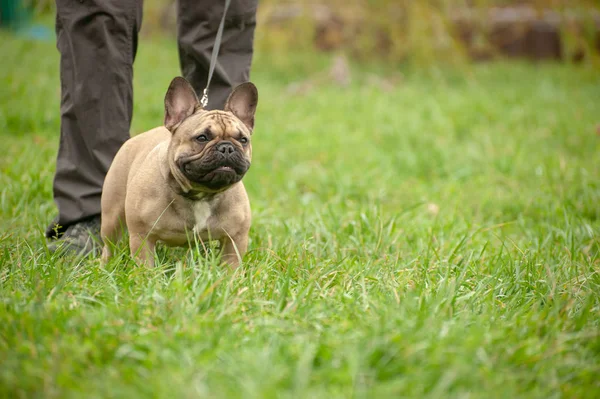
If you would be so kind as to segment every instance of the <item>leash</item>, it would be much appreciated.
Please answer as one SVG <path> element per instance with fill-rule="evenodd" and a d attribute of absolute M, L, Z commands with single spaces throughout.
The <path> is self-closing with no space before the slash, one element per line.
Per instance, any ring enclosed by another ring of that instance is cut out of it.
<path fill-rule="evenodd" d="M 219 51 L 221 43 L 222 36 L 224 28 L 225 19 L 231 0 L 225 0 L 225 4 L 223 14 L 217 33 L 211 57 L 207 82 L 206 87 L 203 92 L 203 95 L 200 101 L 203 108 L 206 108 L 208 101 L 208 95 L 210 83 L 211 82 Z"/>

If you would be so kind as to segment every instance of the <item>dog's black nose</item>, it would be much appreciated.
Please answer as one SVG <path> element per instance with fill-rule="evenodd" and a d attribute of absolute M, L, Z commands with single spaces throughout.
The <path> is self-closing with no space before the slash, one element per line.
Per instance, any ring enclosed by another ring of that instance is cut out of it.
<path fill-rule="evenodd" d="M 228 141 L 222 141 L 216 145 L 216 150 L 220 152 L 225 155 L 229 155 L 233 153 L 235 149 L 232 143 Z"/>

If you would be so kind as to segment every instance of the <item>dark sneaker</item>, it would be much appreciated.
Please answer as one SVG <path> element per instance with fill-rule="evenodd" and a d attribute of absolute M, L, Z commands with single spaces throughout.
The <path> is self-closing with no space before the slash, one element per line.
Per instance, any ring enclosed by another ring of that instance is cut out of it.
<path fill-rule="evenodd" d="M 100 226 L 101 228 L 100 216 L 96 216 L 76 223 L 67 227 L 61 237 L 52 241 L 48 245 L 49 251 L 53 253 L 60 252 L 64 254 L 71 254 L 79 256 L 85 256 L 91 253 L 98 254 L 100 247 Z"/>
<path fill-rule="evenodd" d="M 67 228 L 59 224 L 59 218 L 57 215 L 46 229 L 45 234 L 46 239 L 47 238 L 54 239 L 62 237 Z"/>

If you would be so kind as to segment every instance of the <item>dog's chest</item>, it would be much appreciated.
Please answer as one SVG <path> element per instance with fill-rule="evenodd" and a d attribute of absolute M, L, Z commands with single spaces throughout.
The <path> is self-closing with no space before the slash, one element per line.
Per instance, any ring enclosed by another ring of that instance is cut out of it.
<path fill-rule="evenodd" d="M 194 232 L 197 234 L 207 230 L 208 226 L 208 221 L 211 215 L 211 210 L 210 203 L 203 201 L 198 201 L 193 204 L 194 224 Z"/>

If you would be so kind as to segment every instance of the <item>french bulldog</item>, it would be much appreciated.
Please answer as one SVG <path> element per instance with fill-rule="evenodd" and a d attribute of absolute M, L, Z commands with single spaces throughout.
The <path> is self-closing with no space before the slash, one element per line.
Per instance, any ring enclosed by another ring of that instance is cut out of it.
<path fill-rule="evenodd" d="M 203 110 L 192 86 L 181 76 L 172 80 L 165 97 L 165 114 L 164 125 L 136 136 L 125 142 L 116 155 L 105 179 L 101 201 L 101 236 L 104 243 L 102 258 L 106 262 L 112 255 L 112 245 L 120 238 L 125 223 L 129 233 L 129 243 L 132 256 L 148 266 L 154 266 L 155 244 L 160 241 L 169 246 L 184 246 L 195 240 L 220 240 L 223 262 L 234 268 L 238 266 L 247 249 L 251 215 L 249 201 L 242 179 L 250 167 L 252 152 L 251 140 L 258 97 L 257 87 L 249 82 L 237 86 L 227 99 L 224 110 Z"/>

